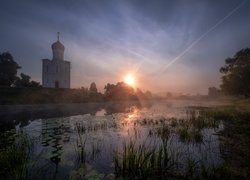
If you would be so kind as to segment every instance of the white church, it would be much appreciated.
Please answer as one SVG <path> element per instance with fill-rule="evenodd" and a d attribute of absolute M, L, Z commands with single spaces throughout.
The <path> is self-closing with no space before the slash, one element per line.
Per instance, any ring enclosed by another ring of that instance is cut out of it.
<path fill-rule="evenodd" d="M 64 60 L 64 49 L 65 51 L 64 45 L 60 42 L 59 38 L 59 34 L 58 32 L 57 40 L 58 41 L 52 44 L 53 59 L 52 60 L 48 59 L 42 59 L 43 64 L 42 69 L 42 83 L 43 87 L 52 88 L 70 88 L 70 62 Z"/>

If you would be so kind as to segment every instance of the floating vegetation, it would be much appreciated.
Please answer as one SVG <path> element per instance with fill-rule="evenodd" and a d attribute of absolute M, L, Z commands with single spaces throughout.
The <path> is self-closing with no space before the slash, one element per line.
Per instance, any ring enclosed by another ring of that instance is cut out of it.
<path fill-rule="evenodd" d="M 123 113 L 115 113 L 110 115 L 96 116 L 89 114 L 61 118 L 45 119 L 35 120 L 25 127 L 16 127 L 27 133 L 15 133 L 16 129 L 0 133 L 0 167 L 5 167 L 0 169 L 0 178 L 5 179 L 23 179 L 34 177 L 34 173 L 38 174 L 36 170 L 40 169 L 45 178 L 49 179 L 53 177 L 60 179 L 66 178 L 71 179 L 145 179 L 149 178 L 154 179 L 172 178 L 201 179 L 222 179 L 226 177 L 229 179 L 248 177 L 248 168 L 244 169 L 239 167 L 247 167 L 248 161 L 247 161 L 249 145 L 250 129 L 249 121 L 250 114 L 246 112 L 208 108 L 189 108 L 177 109 L 176 114 L 169 112 L 173 110 L 168 107 L 162 111 L 156 108 L 138 111 L 133 110 Z M 38 144 L 30 140 L 29 136 L 34 136 L 38 137 Z M 39 156 L 39 149 L 45 152 L 42 156 Z M 236 160 L 240 158 L 240 162 Z"/>

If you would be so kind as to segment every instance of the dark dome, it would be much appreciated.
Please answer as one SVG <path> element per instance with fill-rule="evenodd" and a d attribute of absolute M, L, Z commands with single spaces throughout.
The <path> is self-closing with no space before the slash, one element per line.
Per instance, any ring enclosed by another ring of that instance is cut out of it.
<path fill-rule="evenodd" d="M 53 43 L 51 47 L 53 48 L 51 49 L 59 49 L 64 50 L 64 46 L 60 41 L 56 41 L 58 42 Z"/>

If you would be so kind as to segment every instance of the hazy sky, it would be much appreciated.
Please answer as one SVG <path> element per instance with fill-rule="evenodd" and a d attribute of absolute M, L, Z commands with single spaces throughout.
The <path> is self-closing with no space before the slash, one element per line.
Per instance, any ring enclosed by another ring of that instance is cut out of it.
<path fill-rule="evenodd" d="M 107 82 L 114 83 L 121 81 L 126 73 L 132 73 L 136 78 L 137 86 L 144 90 L 148 89 L 154 92 L 167 92 L 165 91 L 192 93 L 207 93 L 208 86 L 219 86 L 221 75 L 218 70 L 224 63 L 224 59 L 233 55 L 237 51 L 243 48 L 250 47 L 250 1 L 244 0 L 137 0 L 17 0 L 1 0 L 0 7 L 0 52 L 7 51 L 11 52 L 18 64 L 22 66 L 21 72 L 30 75 L 33 79 L 41 82 L 42 74 L 42 58 L 52 58 L 51 44 L 56 41 L 56 32 L 61 31 L 61 41 L 65 47 L 65 59 L 71 61 L 71 87 L 89 86 L 90 82 L 95 82 L 101 91 Z"/>

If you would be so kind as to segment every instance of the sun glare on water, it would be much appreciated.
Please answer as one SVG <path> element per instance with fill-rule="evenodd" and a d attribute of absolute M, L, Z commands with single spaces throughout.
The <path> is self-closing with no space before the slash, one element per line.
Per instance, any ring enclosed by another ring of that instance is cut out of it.
<path fill-rule="evenodd" d="M 125 83 L 131 86 L 134 86 L 135 84 L 135 79 L 133 75 L 131 74 L 127 74 L 129 75 L 126 75 L 124 79 Z"/>

